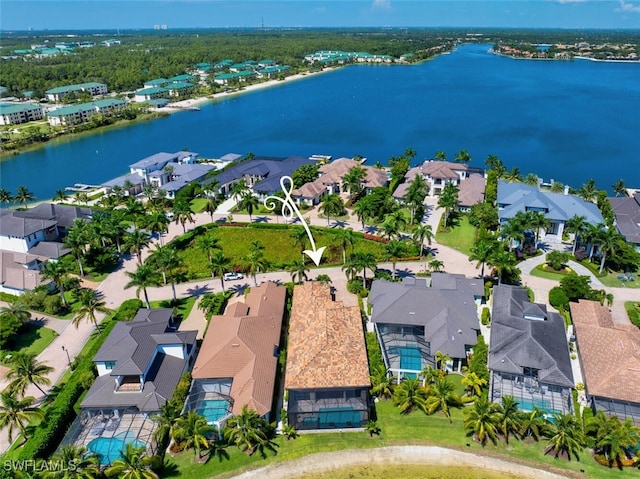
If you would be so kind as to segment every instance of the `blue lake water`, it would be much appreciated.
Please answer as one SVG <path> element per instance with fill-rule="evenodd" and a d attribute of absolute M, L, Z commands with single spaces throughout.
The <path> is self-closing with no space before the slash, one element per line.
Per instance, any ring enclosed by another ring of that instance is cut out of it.
<path fill-rule="evenodd" d="M 551 178 L 577 187 L 593 176 L 599 187 L 608 189 L 621 176 L 627 184 L 640 185 L 640 152 L 638 136 L 640 123 L 640 63 L 608 63 L 577 60 L 571 62 L 515 60 L 488 54 L 489 45 L 464 45 L 452 53 L 415 66 L 352 66 L 280 86 L 206 104 L 199 112 L 181 112 L 166 118 L 94 134 L 80 139 L 54 141 L 38 150 L 13 157 L 0 163 L 0 185 L 12 191 L 24 183 L 39 199 L 51 197 L 57 189 L 77 183 L 99 183 L 128 171 L 127 165 L 159 151 L 172 152 L 187 148 L 206 157 L 218 157 L 230 152 L 272 156 L 327 154 L 337 156 L 364 155 L 372 163 L 378 160 L 384 163 L 410 146 L 417 152 L 416 163 L 443 149 L 451 160 L 460 149 L 468 149 L 476 165 L 481 166 L 488 154 L 497 154 L 508 168 L 517 166 L 523 174 L 534 171 L 547 180 Z"/>

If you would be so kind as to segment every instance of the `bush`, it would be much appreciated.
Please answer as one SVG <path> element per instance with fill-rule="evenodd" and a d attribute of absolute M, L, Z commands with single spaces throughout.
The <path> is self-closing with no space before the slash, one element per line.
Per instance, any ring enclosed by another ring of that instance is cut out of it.
<path fill-rule="evenodd" d="M 469 372 L 475 372 L 478 377 L 483 378 L 489 381 L 490 377 L 489 371 L 487 366 L 488 356 L 488 347 L 484 340 L 483 336 L 479 334 L 477 344 L 473 348 L 473 353 L 469 361 Z"/>
<path fill-rule="evenodd" d="M 482 311 L 481 315 L 481 319 L 482 325 L 486 325 L 485 326 L 489 325 L 490 321 L 490 310 L 487 308 L 483 308 Z"/>
<path fill-rule="evenodd" d="M 486 281 L 484 287 L 484 294 L 486 299 L 488 300 L 490 297 L 493 285 L 492 281 Z"/>
<path fill-rule="evenodd" d="M 59 315 L 64 310 L 61 298 L 59 295 L 55 294 L 56 295 L 50 295 L 45 297 L 43 303 L 45 313 L 55 315 Z"/>
<path fill-rule="evenodd" d="M 546 256 L 546 260 L 549 266 L 555 270 L 558 271 L 564 268 L 570 257 L 570 253 L 555 250 L 550 252 Z"/>
<path fill-rule="evenodd" d="M 347 289 L 350 293 L 355 294 L 361 296 L 366 292 L 360 279 L 353 279 L 348 281 L 347 285 Z"/>
<path fill-rule="evenodd" d="M 205 312 L 207 320 L 211 318 L 211 316 L 215 315 L 219 315 L 223 314 L 224 310 L 227 300 L 231 297 L 232 293 L 228 292 L 223 293 L 221 292 L 216 294 L 210 293 L 205 293 L 202 298 L 200 302 L 198 307 Z"/>
<path fill-rule="evenodd" d="M 566 309 L 569 303 L 569 299 L 567 295 L 564 290 L 560 287 L 556 286 L 549 291 L 549 302 L 554 308 L 559 309 Z"/>
<path fill-rule="evenodd" d="M 114 315 L 112 319 L 116 321 L 132 321 L 139 309 L 143 307 L 143 302 L 136 298 L 133 299 L 125 300 L 120 306 Z"/>

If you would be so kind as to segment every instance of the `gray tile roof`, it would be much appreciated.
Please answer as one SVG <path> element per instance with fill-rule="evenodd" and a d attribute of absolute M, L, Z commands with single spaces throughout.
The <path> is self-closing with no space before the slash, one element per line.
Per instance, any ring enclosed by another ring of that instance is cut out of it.
<path fill-rule="evenodd" d="M 617 229 L 625 238 L 628 242 L 633 243 L 640 244 L 640 194 L 636 194 L 632 197 L 608 198 L 615 215 Z"/>
<path fill-rule="evenodd" d="M 44 260 L 49 259 L 57 259 L 71 252 L 70 249 L 65 247 L 63 243 L 42 241 L 28 251 L 30 254 L 37 255 L 40 259 Z"/>
<path fill-rule="evenodd" d="M 22 216 L 11 210 L 0 209 L 0 235 L 5 236 L 11 236 L 19 238 L 24 238 L 30 235 L 57 225 L 57 220 L 54 220 Z"/>
<path fill-rule="evenodd" d="M 191 152 L 182 151 L 175 153 L 160 152 L 145 158 L 129 165 L 130 168 L 139 168 L 146 169 L 155 166 L 162 169 L 166 164 L 166 163 L 179 161 L 180 159 L 192 156 L 198 156 L 198 154 Z"/>
<path fill-rule="evenodd" d="M 522 374 L 525 367 L 538 369 L 538 378 L 540 382 L 573 388 L 574 384 L 565 329 L 563 320 L 557 313 L 547 311 L 544 305 L 533 304 L 528 301 L 527 291 L 517 286 L 499 285 L 494 286 L 489 358 L 488 369 L 506 373 Z M 525 314 L 530 315 L 531 313 L 546 314 L 546 320 L 532 319 L 525 319 Z"/>
<path fill-rule="evenodd" d="M 189 183 L 203 179 L 207 173 L 216 167 L 212 165 L 196 164 L 177 164 L 173 166 L 173 171 L 172 175 L 176 178 L 160 187 L 166 191 L 178 191 Z"/>
<path fill-rule="evenodd" d="M 549 220 L 566 221 L 575 215 L 584 216 L 587 222 L 594 225 L 605 222 L 595 203 L 586 202 L 577 196 L 539 191 L 536 186 L 532 186 L 521 183 L 510 183 L 499 179 L 498 186 L 498 195 L 497 202 L 499 206 L 498 214 L 501 220 L 514 217 L 520 211 L 524 212 L 528 208 L 541 208 L 545 210 L 545 215 Z"/>
<path fill-rule="evenodd" d="M 306 164 L 315 164 L 312 160 L 298 156 L 291 156 L 286 158 L 270 157 L 256 157 L 250 160 L 241 162 L 217 175 L 216 178 L 222 186 L 223 185 L 239 179 L 246 175 L 257 175 L 266 178 L 256 183 L 253 187 L 254 191 L 260 193 L 264 192 L 269 193 L 280 189 L 279 181 L 281 176 L 289 176 L 299 167 Z"/>
<path fill-rule="evenodd" d="M 74 206 L 63 205 L 51 203 L 42 203 L 28 210 L 15 212 L 15 215 L 20 217 L 56 221 L 59 227 L 66 228 L 71 227 L 76 219 L 87 220 L 91 218 L 93 212 L 90 208 Z"/>
<path fill-rule="evenodd" d="M 377 323 L 425 326 L 425 338 L 431 345 L 431 351 L 441 351 L 452 357 L 460 358 L 465 357 L 465 345 L 476 345 L 477 336 L 480 329 L 472 290 L 463 282 L 458 283 L 457 278 L 449 278 L 441 277 L 439 287 L 426 287 L 426 281 L 420 280 L 406 281 L 402 283 L 392 283 L 385 280 L 377 280 L 373 282 L 369 299 L 372 306 L 372 321 Z M 461 286 L 452 289 L 442 288 L 446 283 Z"/>

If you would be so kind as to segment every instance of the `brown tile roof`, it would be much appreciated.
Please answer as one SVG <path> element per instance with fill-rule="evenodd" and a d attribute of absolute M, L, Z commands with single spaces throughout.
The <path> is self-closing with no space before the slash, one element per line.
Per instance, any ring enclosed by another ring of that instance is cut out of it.
<path fill-rule="evenodd" d="M 212 317 L 192 373 L 193 379 L 224 378 L 233 378 L 230 394 L 234 400 L 233 413 L 238 415 L 245 404 L 262 415 L 270 411 L 273 397 L 277 364 L 276 348 L 279 343 L 285 304 L 286 289 L 271 282 L 266 282 L 256 288 L 252 288 L 244 302 L 237 302 L 227 307 L 225 315 Z"/>
<path fill-rule="evenodd" d="M 422 174 L 432 178 L 449 179 L 456 179 L 461 176 L 455 171 L 465 171 L 468 169 L 466 165 L 462 164 L 454 163 L 443 161 L 436 161 L 433 160 L 425 162 L 422 166 Z"/>
<path fill-rule="evenodd" d="M 459 189 L 458 200 L 458 204 L 461 206 L 469 207 L 484 200 L 484 196 L 486 180 L 482 175 L 477 174 L 473 174 L 461 181 Z"/>
<path fill-rule="evenodd" d="M 370 387 L 368 363 L 360 312 L 358 306 L 346 307 L 340 302 L 334 302 L 331 297 L 330 286 L 319 282 L 310 282 L 294 287 L 293 304 L 289 328 L 287 361 L 286 365 L 285 388 L 290 389 L 361 387 Z"/>
<path fill-rule="evenodd" d="M 588 394 L 618 400 L 640 403 L 640 331 L 637 327 L 630 325 L 622 325 L 614 323 L 608 309 L 593 301 L 581 300 L 577 303 L 570 303 L 571 313 L 573 320 L 577 342 L 583 368 L 584 379 Z"/>

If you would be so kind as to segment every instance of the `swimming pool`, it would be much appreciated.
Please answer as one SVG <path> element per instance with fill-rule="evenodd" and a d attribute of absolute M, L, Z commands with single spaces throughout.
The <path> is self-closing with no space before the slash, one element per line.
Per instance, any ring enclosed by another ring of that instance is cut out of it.
<path fill-rule="evenodd" d="M 392 348 L 391 354 L 397 354 L 400 358 L 400 369 L 405 370 L 422 371 L 422 357 L 420 349 L 416 346 L 412 346 L 408 346 Z M 405 373 L 404 376 L 413 378 L 417 375 L 413 373 Z"/>
<path fill-rule="evenodd" d="M 205 417 L 208 423 L 213 423 L 226 416 L 229 412 L 229 401 L 221 399 L 213 399 L 209 400 L 203 400 L 198 403 L 196 410 L 197 413 Z"/>
<path fill-rule="evenodd" d="M 126 444 L 131 444 L 135 447 L 145 447 L 147 443 L 137 440 L 135 434 L 130 433 L 121 433 L 112 437 L 99 437 L 94 439 L 88 443 L 87 448 L 92 452 L 98 454 L 102 465 L 110 465 L 116 460 L 120 458 L 120 453 L 126 449 Z"/>

